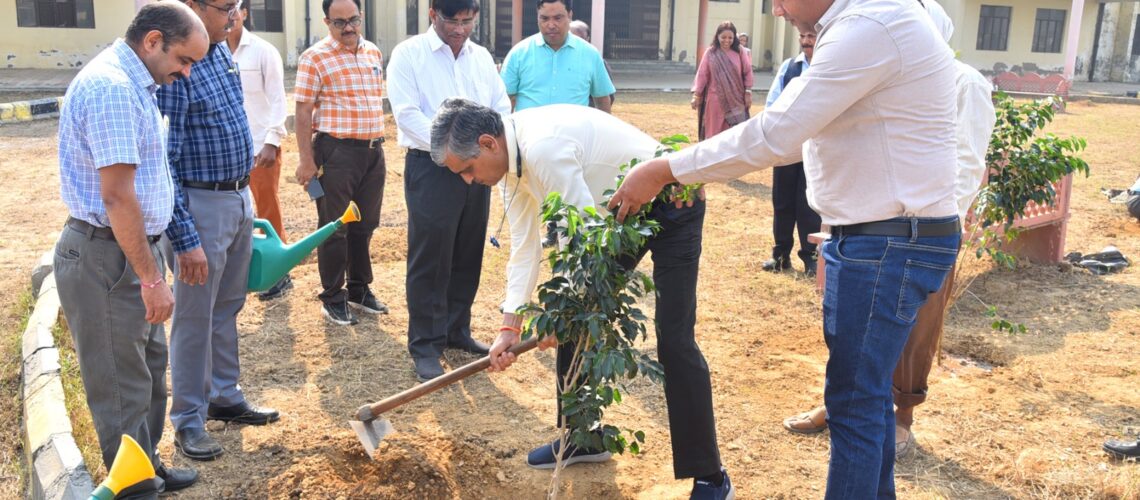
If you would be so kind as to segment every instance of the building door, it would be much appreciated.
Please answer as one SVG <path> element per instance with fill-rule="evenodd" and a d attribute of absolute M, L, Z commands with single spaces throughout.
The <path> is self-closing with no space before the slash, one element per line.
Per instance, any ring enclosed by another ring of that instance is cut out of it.
<path fill-rule="evenodd" d="M 661 15 L 660 0 L 630 0 L 622 1 L 606 2 L 605 21 L 604 58 L 611 59 L 656 60 L 660 58 L 659 49 L 659 32 L 661 24 Z"/>

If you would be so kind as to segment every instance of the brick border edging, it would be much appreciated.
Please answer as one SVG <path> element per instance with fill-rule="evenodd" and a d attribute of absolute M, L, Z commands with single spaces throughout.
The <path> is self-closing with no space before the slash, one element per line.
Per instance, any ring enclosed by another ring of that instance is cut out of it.
<path fill-rule="evenodd" d="M 54 117 L 58 116 L 63 102 L 63 96 L 56 97 L 5 103 L 0 103 L 0 124 L 10 124 Z"/>
<path fill-rule="evenodd" d="M 23 414 L 21 429 L 26 461 L 28 466 L 26 497 L 33 499 L 87 499 L 94 488 L 93 481 L 73 437 L 71 425 L 64 401 L 64 395 L 60 376 L 59 353 L 52 336 L 52 329 L 59 318 L 60 304 L 51 265 L 53 252 L 47 251 L 32 271 L 33 294 L 37 299 L 22 338 L 22 388 Z"/>

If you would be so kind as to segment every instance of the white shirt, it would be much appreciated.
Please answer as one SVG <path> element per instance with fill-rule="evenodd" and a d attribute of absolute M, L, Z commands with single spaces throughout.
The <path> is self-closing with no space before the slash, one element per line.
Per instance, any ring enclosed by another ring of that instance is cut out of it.
<path fill-rule="evenodd" d="M 959 71 L 956 79 L 957 101 L 957 174 L 954 191 L 960 217 L 963 221 L 980 188 L 986 172 L 986 156 L 996 119 L 992 98 L 992 86 L 988 80 L 974 68 L 960 61 L 955 61 L 955 67 Z"/>
<path fill-rule="evenodd" d="M 280 54 L 273 45 L 244 28 L 237 47 L 233 54 L 233 59 L 240 71 L 244 101 L 243 105 L 247 115 L 254 146 L 255 153 L 259 152 L 265 143 L 280 147 L 281 139 L 287 135 L 285 124 L 287 114 L 283 75 L 283 65 Z"/>
<path fill-rule="evenodd" d="M 615 189 L 620 166 L 635 158 L 647 160 L 653 157 L 660 143 L 635 127 L 609 114 L 590 107 L 570 104 L 558 104 L 525 109 L 503 119 L 509 167 L 503 182 L 506 195 L 506 213 L 511 233 L 511 253 L 507 268 L 507 289 L 503 309 L 510 314 L 529 301 L 536 287 L 542 256 L 541 240 L 544 235 L 541 220 L 541 205 L 549 193 L 560 192 L 565 203 L 581 208 L 594 205 L 601 213 L 608 213 L 602 202 L 604 191 Z M 521 178 L 516 170 L 519 151 L 522 155 Z"/>
<path fill-rule="evenodd" d="M 808 201 L 827 225 L 843 225 L 882 220 L 901 216 L 940 217 L 958 213 L 954 192 L 955 170 L 955 70 L 952 50 L 933 31 L 926 12 L 914 0 L 836 0 L 816 25 L 818 37 L 810 69 L 790 82 L 779 99 L 759 115 L 670 158 L 673 175 L 683 183 L 726 181 L 771 165 L 783 165 L 803 147 Z"/>
<path fill-rule="evenodd" d="M 494 61 L 487 49 L 467 40 L 456 58 L 449 46 L 441 40 L 432 27 L 427 32 L 413 37 L 397 45 L 392 53 L 388 67 L 388 96 L 397 126 L 398 146 L 430 151 L 431 141 L 431 121 L 443 101 L 452 97 L 463 97 L 493 109 L 505 117 L 510 111 L 510 102 L 503 83 L 496 70 Z"/>

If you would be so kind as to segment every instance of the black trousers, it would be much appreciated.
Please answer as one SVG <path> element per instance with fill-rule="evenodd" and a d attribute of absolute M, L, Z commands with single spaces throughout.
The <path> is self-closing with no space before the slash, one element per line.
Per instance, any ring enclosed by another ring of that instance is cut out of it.
<path fill-rule="evenodd" d="M 319 295 L 323 303 L 340 303 L 350 296 L 357 298 L 367 290 L 373 278 L 370 256 L 370 240 L 379 223 L 386 175 L 386 168 L 382 149 L 378 146 L 372 149 L 344 142 L 324 134 L 317 134 L 314 140 L 314 159 L 324 172 L 319 180 L 326 194 L 316 201 L 318 216 L 318 228 L 342 216 L 350 201 L 356 201 L 363 220 L 343 225 L 317 249 L 319 271 L 323 290 Z"/>
<path fill-rule="evenodd" d="M 671 204 L 655 204 L 650 216 L 661 224 L 661 230 L 635 255 L 631 255 L 621 263 L 627 269 L 633 269 L 647 252 L 652 252 L 654 282 L 657 288 L 655 327 L 659 361 L 664 365 L 665 383 L 664 388 L 671 432 L 675 477 L 679 479 L 710 475 L 719 471 L 721 464 L 716 436 L 710 377 L 708 366 L 695 340 L 696 294 L 705 210 L 705 203 L 699 200 L 694 206 L 678 209 Z M 559 381 L 569 371 L 574 345 L 564 344 L 559 346 L 557 360 Z"/>
<path fill-rule="evenodd" d="M 413 150 L 405 160 L 404 187 L 408 210 L 408 246 L 406 290 L 409 315 L 408 350 L 413 357 L 439 357 L 446 345 L 470 338 L 471 307 L 479 285 L 490 202 L 490 188 L 479 184 L 468 185 L 461 177 L 436 164 L 427 156 Z"/>
<path fill-rule="evenodd" d="M 803 162 L 773 168 L 772 198 L 774 211 L 773 226 L 775 245 L 772 251 L 772 259 L 788 259 L 794 244 L 793 231 L 798 230 L 800 243 L 799 258 L 806 264 L 814 263 L 815 245 L 808 240 L 809 235 L 820 230 L 821 218 L 808 204 L 806 196 L 806 181 Z"/>

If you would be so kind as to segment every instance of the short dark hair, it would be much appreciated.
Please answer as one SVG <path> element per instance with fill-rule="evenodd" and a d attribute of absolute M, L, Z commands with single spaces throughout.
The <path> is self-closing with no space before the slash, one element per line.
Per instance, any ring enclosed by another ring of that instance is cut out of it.
<path fill-rule="evenodd" d="M 163 36 L 163 50 L 166 51 L 170 45 L 182 43 L 194 33 L 199 31 L 196 17 L 187 12 L 185 6 L 180 6 L 170 2 L 149 3 L 142 7 L 131 22 L 125 34 L 126 41 L 133 46 L 137 46 L 142 43 L 147 33 L 158 30 Z"/>
<path fill-rule="evenodd" d="M 322 9 L 325 16 L 327 18 L 329 14 L 330 7 L 334 0 L 323 0 L 322 5 Z M 359 11 L 363 9 L 360 0 L 353 0 Z"/>
<path fill-rule="evenodd" d="M 568 11 L 572 11 L 572 0 L 537 0 L 536 9 L 541 9 L 544 4 L 551 3 L 563 3 Z"/>
<path fill-rule="evenodd" d="M 449 153 L 464 161 L 476 157 L 480 154 L 478 138 L 484 134 L 496 137 L 504 135 L 505 129 L 502 118 L 499 113 L 490 108 L 463 98 L 449 98 L 440 105 L 431 127 L 431 157 L 438 165 L 443 165 L 445 157 Z"/>
<path fill-rule="evenodd" d="M 480 6 L 477 0 L 431 0 L 431 6 L 437 13 L 447 17 L 452 18 L 462 12 L 470 11 L 475 14 L 479 14 Z"/>

